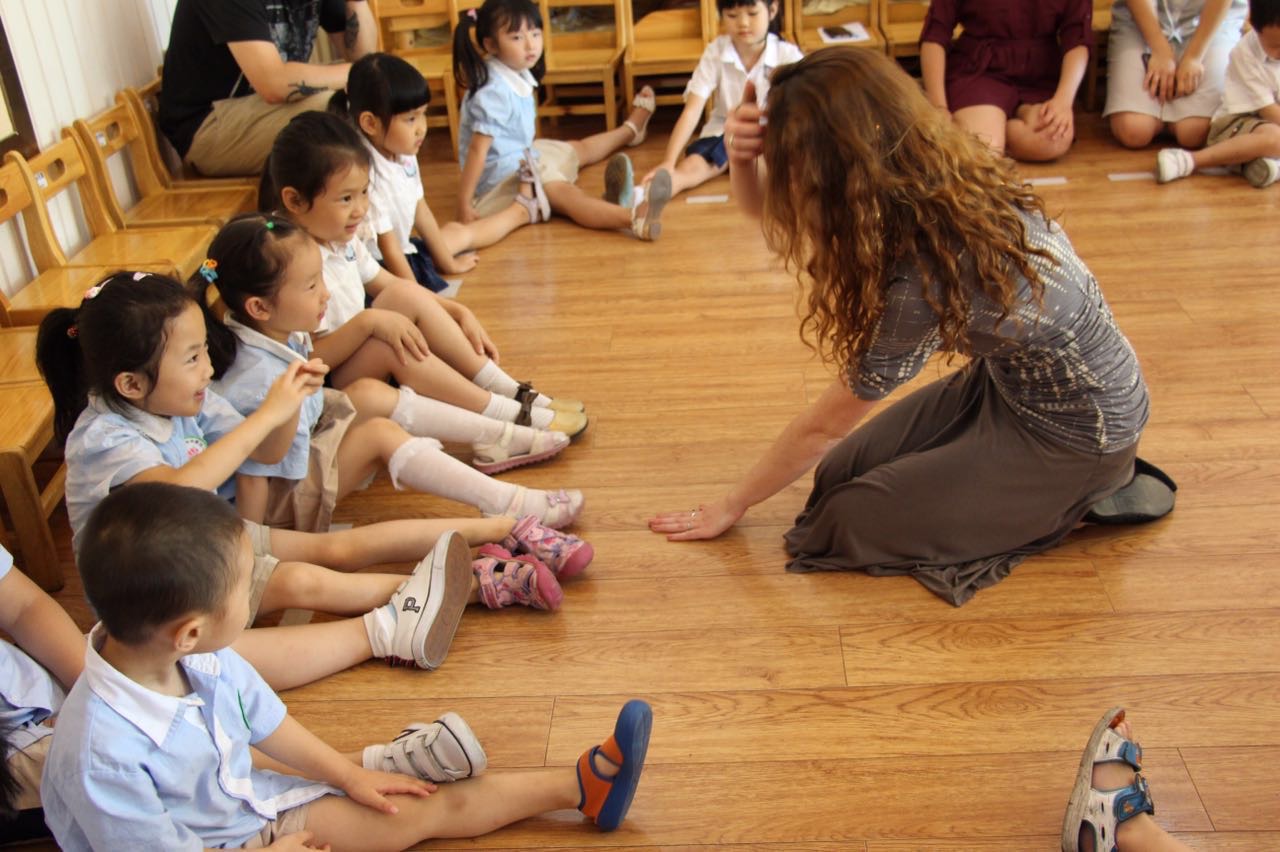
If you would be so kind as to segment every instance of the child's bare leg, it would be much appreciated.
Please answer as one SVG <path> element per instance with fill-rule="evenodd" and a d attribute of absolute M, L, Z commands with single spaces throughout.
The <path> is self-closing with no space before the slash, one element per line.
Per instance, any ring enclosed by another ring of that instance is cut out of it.
<path fill-rule="evenodd" d="M 515 523 L 515 518 L 501 517 L 489 518 L 407 519 L 384 522 L 321 534 L 309 533 L 274 528 L 270 531 L 272 553 L 279 559 L 317 563 L 342 571 L 353 571 L 376 564 L 420 561 L 433 547 L 444 531 L 455 530 L 464 536 L 470 546 L 500 541 L 510 533 Z"/>
<path fill-rule="evenodd" d="M 726 172 L 728 168 L 727 164 L 722 167 L 717 167 L 699 155 L 695 154 L 687 156 L 678 163 L 675 169 L 671 172 L 673 196 L 687 190 L 698 186 Z"/>
<path fill-rule="evenodd" d="M 279 691 L 301 686 L 351 667 L 371 658 L 373 653 L 363 619 L 355 618 L 345 620 L 284 627 L 257 628 L 244 631 L 231 647 L 254 667 L 273 690 Z"/>
<path fill-rule="evenodd" d="M 487 356 L 477 353 L 459 325 L 434 296 L 420 287 L 404 285 L 386 287 L 374 301 L 374 307 L 395 311 L 412 319 L 422 332 L 432 352 L 464 377 L 474 376 L 489 360 Z"/>
<path fill-rule="evenodd" d="M 1122 146 L 1133 149 L 1142 148 L 1150 144 L 1165 127 L 1165 123 L 1160 118 L 1136 112 L 1117 112 L 1108 117 L 1112 135 Z"/>
<path fill-rule="evenodd" d="M 1198 149 L 1204 147 L 1208 137 L 1211 125 L 1211 119 L 1206 117 L 1198 117 L 1192 116 L 1170 124 L 1169 128 L 1173 134 L 1179 146 L 1188 149 Z"/>
<path fill-rule="evenodd" d="M 475 778 L 440 785 L 437 791 L 428 797 L 391 796 L 399 812 L 395 815 L 387 815 L 355 803 L 346 797 L 327 796 L 312 803 L 308 811 L 306 830 L 313 832 L 316 844 L 329 844 L 335 852 L 342 850 L 400 850 L 426 839 L 478 837 L 520 820 L 550 811 L 575 808 L 580 799 L 576 770 L 573 766 L 522 771 L 494 772 Z M 606 763 L 602 771 L 617 771 Z"/>
<path fill-rule="evenodd" d="M 1006 122 L 1006 149 L 1010 156 L 1017 160 L 1027 162 L 1045 162 L 1057 159 L 1068 152 L 1073 140 L 1073 134 L 1054 139 L 1046 130 L 1035 130 L 1037 105 L 1024 104 L 1018 108 L 1016 117 Z"/>
<path fill-rule="evenodd" d="M 387 602 L 404 579 L 403 575 L 362 573 L 341 573 L 306 562 L 279 562 L 264 590 L 259 609 L 261 613 L 273 612 L 292 607 L 340 615 L 360 615 Z"/>
<path fill-rule="evenodd" d="M 958 126 L 978 137 L 993 150 L 1002 155 L 1005 151 L 1007 118 L 1002 108 L 990 105 L 979 105 L 960 109 L 953 113 L 953 119 Z"/>
<path fill-rule="evenodd" d="M 621 230 L 630 228 L 632 219 L 630 210 L 589 195 L 575 184 L 564 181 L 556 181 L 545 184 L 545 189 L 553 211 L 569 218 L 583 227 L 601 230 Z"/>
<path fill-rule="evenodd" d="M 601 161 L 635 139 L 636 133 L 628 125 L 622 124 L 612 130 L 599 133 L 580 140 L 574 140 L 569 142 L 577 154 L 580 166 L 585 167 Z M 642 134 L 653 114 L 651 110 L 638 107 L 634 107 L 628 119 Z M 642 92 L 652 90 L 646 86 Z"/>
<path fill-rule="evenodd" d="M 1191 155 L 1197 169 L 1218 166 L 1242 164 L 1261 157 L 1280 158 L 1280 125 L 1268 123 L 1257 127 L 1250 133 L 1235 136 L 1198 151 L 1192 151 Z"/>
<path fill-rule="evenodd" d="M 383 379 L 393 374 L 399 382 L 412 388 L 420 394 L 476 412 L 483 412 L 490 401 L 491 394 L 477 386 L 434 353 L 420 361 L 410 358 L 407 363 L 401 363 L 389 345 L 377 340 L 368 340 L 346 361 L 331 373 L 333 386 L 341 390 L 356 380 L 365 377 Z M 428 345 L 434 347 L 430 339 Z"/>
<path fill-rule="evenodd" d="M 1190 852 L 1190 848 L 1169 834 L 1148 814 L 1142 813 L 1118 825 L 1114 842 L 1121 852 Z M 1133 769 L 1122 763 L 1096 763 L 1093 768 L 1092 784 L 1095 789 L 1112 790 L 1127 787 L 1133 783 L 1135 774 Z M 1116 732 L 1127 739 L 1133 739 L 1129 724 L 1126 720 L 1117 726 Z M 1085 852 L 1092 852 L 1093 837 L 1086 837 L 1081 849 Z"/>
<path fill-rule="evenodd" d="M 450 222 L 441 227 L 441 232 L 450 255 L 456 255 L 465 251 L 479 249 L 495 244 L 517 229 L 529 224 L 529 215 L 525 207 L 514 201 L 507 209 L 493 215 L 477 219 L 470 223 Z"/>

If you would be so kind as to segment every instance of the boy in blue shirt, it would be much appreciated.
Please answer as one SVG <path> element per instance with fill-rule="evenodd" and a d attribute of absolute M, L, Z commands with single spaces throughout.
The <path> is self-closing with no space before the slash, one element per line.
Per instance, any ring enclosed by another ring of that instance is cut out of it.
<path fill-rule="evenodd" d="M 84 672 L 64 702 L 44 771 L 42 794 L 47 822 L 62 850 L 250 848 L 297 848 L 305 844 L 360 849 L 403 849 L 429 837 L 473 837 L 544 811 L 577 806 L 608 831 L 622 821 L 637 786 L 652 723 L 648 705 L 636 700 L 625 705 L 611 738 L 584 754 L 576 767 L 483 775 L 441 787 L 418 778 L 367 769 L 323 743 L 299 724 L 251 666 L 228 647 L 245 627 L 253 562 L 252 546 L 233 507 L 209 492 L 161 483 L 142 483 L 111 493 L 93 512 L 84 531 L 79 563 L 86 596 L 101 620 L 90 634 Z M 250 745 L 298 775 L 254 768 Z"/>

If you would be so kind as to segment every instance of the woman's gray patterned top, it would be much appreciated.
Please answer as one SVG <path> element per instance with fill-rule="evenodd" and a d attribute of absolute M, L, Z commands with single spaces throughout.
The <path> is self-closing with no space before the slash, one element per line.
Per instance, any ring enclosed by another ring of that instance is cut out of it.
<path fill-rule="evenodd" d="M 1044 284 L 1043 306 L 1037 306 L 1025 279 L 1011 315 L 998 325 L 1000 308 L 979 292 L 973 296 L 968 331 L 973 358 L 984 360 L 1001 395 L 1032 431 L 1078 450 L 1107 453 L 1127 448 L 1137 441 L 1148 416 L 1148 392 L 1134 351 L 1117 325 L 1095 278 L 1077 255 L 1061 227 L 1034 214 L 1022 214 L 1030 245 L 1046 251 L 1053 260 L 1032 256 L 1030 260 Z M 873 333 L 870 348 L 850 376 L 850 387 L 860 399 L 879 400 L 916 375 L 941 345 L 936 315 L 923 296 L 925 282 L 913 263 L 903 261 L 887 288 L 885 309 Z"/>

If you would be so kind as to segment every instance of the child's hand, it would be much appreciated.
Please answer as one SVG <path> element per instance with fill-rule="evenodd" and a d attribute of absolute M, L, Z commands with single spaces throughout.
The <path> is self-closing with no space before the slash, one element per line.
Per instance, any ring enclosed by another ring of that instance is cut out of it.
<path fill-rule="evenodd" d="M 313 392 L 324 387 L 324 379 L 329 371 L 328 367 L 320 358 L 312 358 L 303 365 L 303 373 L 306 378 L 307 387 Z"/>
<path fill-rule="evenodd" d="M 1177 65 L 1175 74 L 1176 82 L 1174 96 L 1181 97 L 1195 93 L 1203 79 L 1205 70 L 1203 62 L 1187 53 Z"/>
<path fill-rule="evenodd" d="M 1177 66 L 1172 51 L 1167 47 L 1154 48 L 1148 59 L 1143 85 L 1149 95 L 1163 103 L 1174 98 L 1176 91 L 1176 76 Z"/>
<path fill-rule="evenodd" d="M 375 771 L 353 766 L 352 771 L 344 780 L 341 787 L 351 800 L 386 814 L 394 814 L 399 811 L 385 796 L 391 794 L 406 794 L 425 797 L 438 790 L 435 784 L 404 775 Z"/>
<path fill-rule="evenodd" d="M 450 311 L 461 330 L 471 344 L 478 355 L 486 355 L 496 363 L 500 360 L 497 347 L 469 308 L 453 301 L 454 310 Z"/>
<path fill-rule="evenodd" d="M 264 848 L 274 850 L 327 850 L 331 847 L 327 844 L 319 846 L 311 844 L 313 833 L 309 831 L 302 831 L 286 835 Z"/>
<path fill-rule="evenodd" d="M 464 224 L 469 224 L 479 218 L 474 206 L 470 200 L 466 200 L 459 203 L 456 220 Z"/>
<path fill-rule="evenodd" d="M 669 172 L 674 173 L 676 166 L 675 161 L 664 161 L 657 166 L 646 173 L 642 178 L 640 182 L 640 186 L 647 186 L 659 170 L 665 169 Z"/>
<path fill-rule="evenodd" d="M 731 163 L 746 166 L 750 164 L 763 153 L 767 113 L 758 106 L 754 82 L 748 81 L 745 87 L 742 102 L 731 111 L 724 128 L 726 149 Z"/>
<path fill-rule="evenodd" d="M 1074 127 L 1074 117 L 1071 102 L 1055 97 L 1039 105 L 1037 112 L 1037 123 L 1036 130 L 1047 132 L 1051 139 L 1057 140 L 1072 134 Z"/>
<path fill-rule="evenodd" d="M 376 309 L 368 309 L 372 322 L 371 333 L 373 337 L 386 343 L 393 348 L 401 364 L 407 364 L 410 357 L 417 361 L 425 360 L 430 354 L 426 340 L 419 328 L 405 316 L 391 311 Z"/>
<path fill-rule="evenodd" d="M 258 410 L 263 413 L 277 426 L 289 421 L 297 413 L 305 399 L 314 392 L 311 382 L 310 374 L 303 362 L 295 361 L 274 381 Z"/>
<path fill-rule="evenodd" d="M 442 264 L 440 271 L 445 274 L 464 274 L 474 269 L 478 263 L 479 259 L 479 255 L 477 251 L 472 250 L 453 257 L 449 259 L 446 264 Z"/>

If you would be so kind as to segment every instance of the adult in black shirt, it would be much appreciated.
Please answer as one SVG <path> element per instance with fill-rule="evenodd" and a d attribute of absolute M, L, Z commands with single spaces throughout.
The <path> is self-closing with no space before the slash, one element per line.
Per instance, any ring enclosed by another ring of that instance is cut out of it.
<path fill-rule="evenodd" d="M 351 61 L 377 48 L 374 18 L 365 0 L 178 0 L 164 65 L 159 125 L 185 161 L 203 175 L 218 176 L 259 174 L 277 132 L 299 111 L 324 108 L 331 91 L 345 87 Z M 320 28 L 327 32 L 347 62 L 329 65 L 308 64 Z"/>

